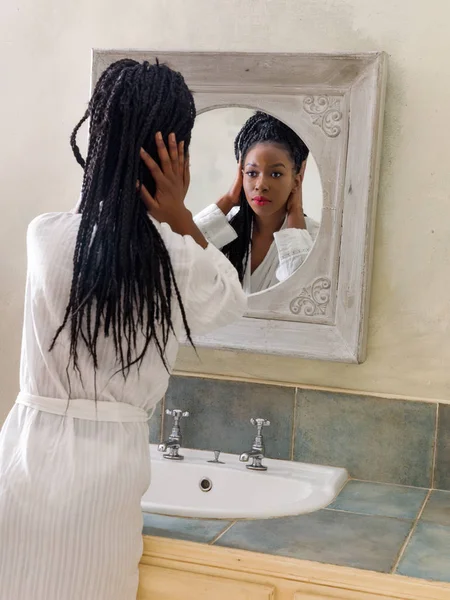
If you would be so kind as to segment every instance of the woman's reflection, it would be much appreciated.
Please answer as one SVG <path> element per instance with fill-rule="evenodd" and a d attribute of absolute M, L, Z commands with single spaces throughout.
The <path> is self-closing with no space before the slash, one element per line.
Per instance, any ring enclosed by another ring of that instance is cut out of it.
<path fill-rule="evenodd" d="M 297 134 L 282 122 L 265 113 L 257 112 L 244 125 L 235 140 L 235 154 L 238 161 L 238 172 L 234 183 L 229 192 L 216 203 L 207 207 L 195 217 L 196 223 L 210 243 L 221 249 L 236 268 L 245 291 L 251 293 L 262 291 L 288 278 L 306 259 L 317 235 L 319 224 L 303 214 L 302 185 L 309 150 Z"/>

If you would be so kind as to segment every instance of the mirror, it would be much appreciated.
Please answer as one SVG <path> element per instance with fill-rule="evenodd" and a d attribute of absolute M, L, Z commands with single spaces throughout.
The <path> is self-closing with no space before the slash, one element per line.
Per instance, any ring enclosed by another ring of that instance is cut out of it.
<path fill-rule="evenodd" d="M 319 231 L 323 202 L 323 193 L 318 166 L 305 144 L 293 130 L 271 115 L 246 108 L 228 107 L 211 110 L 198 115 L 193 131 L 190 153 L 191 183 L 186 202 L 198 225 L 210 242 L 222 250 L 237 266 L 244 261 L 241 274 L 244 290 L 249 294 L 263 291 L 290 277 L 303 263 L 309 254 Z M 242 203 L 236 205 L 221 201 L 229 192 L 239 174 L 235 152 L 235 139 L 240 139 L 239 147 L 245 151 L 242 169 Z M 249 230 L 242 226 L 248 216 L 253 220 Z M 250 246 L 250 251 L 244 254 L 244 248 Z M 247 217 L 242 216 L 242 211 L 248 211 Z M 294 213 L 301 208 L 301 214 Z"/>
<path fill-rule="evenodd" d="M 94 85 L 107 65 L 124 58 L 154 62 L 156 57 L 183 75 L 194 95 L 198 115 L 190 148 L 191 186 L 186 202 L 208 239 L 227 253 L 233 244 L 234 265 L 241 266 L 241 281 L 248 295 L 248 311 L 241 320 L 212 334 L 194 339 L 197 347 L 300 357 L 308 359 L 359 363 L 365 359 L 376 202 L 388 59 L 383 52 L 349 54 L 285 53 L 168 52 L 112 49 L 94 51 L 92 77 Z M 266 236 L 261 234 L 275 203 L 285 207 L 300 173 L 291 168 L 297 161 L 282 143 L 255 153 L 257 146 L 246 146 L 243 178 L 244 198 L 235 195 L 235 206 L 222 202 L 237 174 L 237 159 L 234 149 L 235 137 L 254 115 L 257 110 L 263 120 L 270 115 L 280 122 L 282 140 L 296 136 L 308 155 L 305 165 L 300 161 L 302 210 L 294 211 L 287 228 L 287 207 L 278 212 L 276 226 Z M 298 239 L 308 218 L 309 229 L 299 245 Z M 282 177 L 272 165 L 281 162 L 285 168 Z M 286 259 L 282 265 L 277 239 Z M 247 218 L 234 220 L 233 210 Z M 220 218 L 219 233 L 212 219 Z M 250 256 L 244 256 L 252 241 Z M 257 203 L 251 207 L 246 196 Z M 205 213 L 212 204 L 212 212 L 205 217 Z M 277 191 L 286 182 L 283 194 Z M 198 222 L 203 212 L 203 223 Z"/>

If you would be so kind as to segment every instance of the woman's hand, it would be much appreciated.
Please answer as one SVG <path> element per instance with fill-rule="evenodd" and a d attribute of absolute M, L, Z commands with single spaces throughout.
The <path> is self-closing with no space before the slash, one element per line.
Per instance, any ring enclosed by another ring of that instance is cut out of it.
<path fill-rule="evenodd" d="M 168 152 L 162 136 L 160 132 L 156 136 L 156 142 L 161 168 L 145 150 L 141 149 L 141 158 L 155 180 L 156 191 L 153 197 L 146 187 L 138 182 L 138 187 L 141 198 L 151 216 L 161 223 L 167 223 L 175 233 L 182 235 L 190 235 L 201 247 L 206 248 L 207 242 L 195 224 L 191 213 L 184 204 L 185 197 L 188 190 L 190 181 L 189 164 L 185 160 L 184 141 L 177 145 L 175 134 L 169 134 L 169 150 Z"/>
<path fill-rule="evenodd" d="M 306 229 L 306 223 L 303 209 L 302 186 L 302 182 L 300 181 L 290 194 L 286 207 L 287 211 L 287 227 L 289 228 Z"/>
<path fill-rule="evenodd" d="M 226 216 L 234 207 L 239 206 L 240 202 L 241 193 L 243 185 L 243 180 L 242 163 L 240 158 L 238 164 L 238 168 L 235 180 L 228 193 L 220 199 L 217 203 L 217 205 Z"/>
<path fill-rule="evenodd" d="M 172 228 L 189 212 L 183 203 L 189 186 L 190 176 L 188 163 L 185 159 L 184 141 L 177 145 L 175 134 L 169 134 L 169 152 L 167 149 L 161 134 L 159 132 L 156 136 L 156 145 L 160 160 L 161 168 L 156 162 L 145 150 L 141 148 L 141 158 L 153 177 L 156 187 L 156 191 L 153 197 L 144 185 L 140 185 L 140 194 L 148 211 L 157 221 L 168 223 Z"/>

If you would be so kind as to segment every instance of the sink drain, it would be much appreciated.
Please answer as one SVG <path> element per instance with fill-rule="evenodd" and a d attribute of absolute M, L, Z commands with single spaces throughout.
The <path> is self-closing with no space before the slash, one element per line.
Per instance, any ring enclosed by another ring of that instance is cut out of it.
<path fill-rule="evenodd" d="M 208 478 L 204 477 L 206 478 L 201 479 L 200 483 L 199 484 L 200 490 L 203 492 L 210 492 L 213 486 L 212 481 Z"/>

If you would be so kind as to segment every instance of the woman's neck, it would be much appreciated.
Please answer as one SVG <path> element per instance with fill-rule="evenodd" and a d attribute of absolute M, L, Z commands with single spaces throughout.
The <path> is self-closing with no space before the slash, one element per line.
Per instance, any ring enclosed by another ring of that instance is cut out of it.
<path fill-rule="evenodd" d="M 282 227 L 286 217 L 286 212 L 283 210 L 267 216 L 262 217 L 259 215 L 255 214 L 254 227 L 257 233 L 264 235 L 273 235 L 274 233 L 279 231 Z"/>

